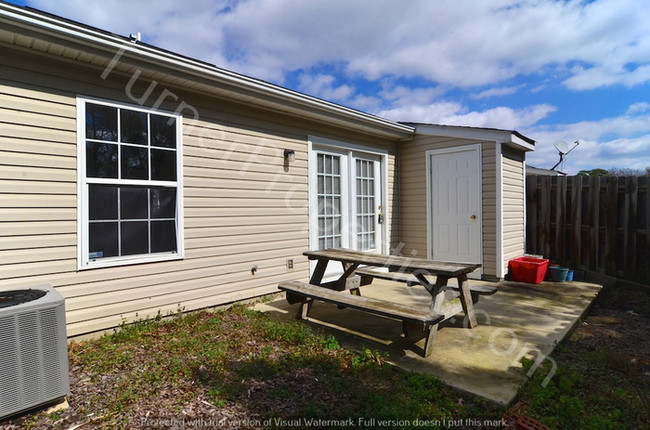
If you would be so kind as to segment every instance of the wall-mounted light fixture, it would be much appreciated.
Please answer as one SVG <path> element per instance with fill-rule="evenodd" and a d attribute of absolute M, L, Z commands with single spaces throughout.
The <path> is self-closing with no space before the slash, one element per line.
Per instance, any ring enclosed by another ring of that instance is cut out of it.
<path fill-rule="evenodd" d="M 284 158 L 289 162 L 294 162 L 295 160 L 295 151 L 293 150 L 285 149 L 284 152 Z"/>

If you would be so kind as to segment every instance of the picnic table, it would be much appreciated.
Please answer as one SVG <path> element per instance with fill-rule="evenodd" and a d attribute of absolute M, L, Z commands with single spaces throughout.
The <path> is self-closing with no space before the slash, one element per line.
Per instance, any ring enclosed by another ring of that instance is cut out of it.
<path fill-rule="evenodd" d="M 344 249 L 328 249 L 303 252 L 309 259 L 318 261 L 308 284 L 297 281 L 282 282 L 278 287 L 287 292 L 287 300 L 291 303 L 301 303 L 298 318 L 306 318 L 314 299 L 328 302 L 402 320 L 405 335 L 412 333 L 413 324 L 420 324 L 426 337 L 424 356 L 428 356 L 431 352 L 438 324 L 452 317 L 462 309 L 466 317 L 467 326 L 472 329 L 477 323 L 473 305 L 477 301 L 480 294 L 491 294 L 497 291 L 491 287 L 470 288 L 467 275 L 482 265 L 478 264 L 454 263 L 434 261 L 425 259 L 388 255 Z M 429 303 L 419 307 L 410 306 L 361 296 L 359 287 L 371 283 L 373 278 L 382 278 L 406 283 L 410 286 L 419 285 L 423 287 L 429 292 L 431 299 Z M 449 288 L 458 290 L 460 294 L 460 308 L 448 307 L 444 311 L 445 291 Z M 344 271 L 336 280 L 323 281 L 328 265 L 332 262 L 340 262 Z M 451 278 L 456 278 L 458 286 L 450 286 L 448 283 Z M 387 268 L 388 272 L 377 271 L 377 268 Z"/>

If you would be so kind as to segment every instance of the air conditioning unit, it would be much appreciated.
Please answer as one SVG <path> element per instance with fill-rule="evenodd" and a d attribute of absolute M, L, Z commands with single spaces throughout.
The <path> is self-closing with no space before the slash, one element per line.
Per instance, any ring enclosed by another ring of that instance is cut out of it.
<path fill-rule="evenodd" d="M 69 375 L 64 297 L 49 285 L 44 285 L 22 290 L 0 291 L 0 419 L 63 398 L 69 394 Z"/>

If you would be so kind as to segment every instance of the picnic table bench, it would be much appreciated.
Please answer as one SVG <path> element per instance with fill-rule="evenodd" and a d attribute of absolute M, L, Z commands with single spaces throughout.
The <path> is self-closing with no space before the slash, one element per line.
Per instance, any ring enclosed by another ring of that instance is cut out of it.
<path fill-rule="evenodd" d="M 361 285 L 366 285 L 371 283 L 363 279 L 364 277 L 375 278 L 406 283 L 408 287 L 420 284 L 420 282 L 415 275 L 411 273 L 393 272 L 387 272 L 369 268 L 361 268 L 355 270 L 355 274 L 361 276 Z M 470 285 L 469 290 L 474 304 L 477 303 L 480 295 L 491 295 L 497 292 L 497 288 L 487 285 Z M 460 291 L 460 286 L 452 285 L 447 284 L 446 289 Z M 425 275 L 430 284 L 436 283 L 430 279 L 431 277 Z"/>
<path fill-rule="evenodd" d="M 410 306 L 393 302 L 355 295 L 344 292 L 328 289 L 298 281 L 288 281 L 278 284 L 279 289 L 299 296 L 301 305 L 298 312 L 298 318 L 306 318 L 314 299 L 383 316 L 402 320 L 402 328 L 405 335 L 408 337 L 414 325 L 421 327 L 423 333 L 426 339 L 424 349 L 426 357 L 431 350 L 428 346 L 433 344 L 438 323 L 444 320 L 444 315 L 427 308 Z"/>
<path fill-rule="evenodd" d="M 465 312 L 468 328 L 474 328 L 477 324 L 473 306 L 474 295 L 480 294 L 478 289 L 471 290 L 466 275 L 482 265 L 439 262 L 418 258 L 413 258 L 339 249 L 324 250 L 303 252 L 310 259 L 318 261 L 309 283 L 293 281 L 280 283 L 279 288 L 286 291 L 289 304 L 301 303 L 297 318 L 306 318 L 314 300 L 318 300 L 336 304 L 340 307 L 349 307 L 371 313 L 390 317 L 402 320 L 403 332 L 408 336 L 413 324 L 418 324 L 426 337 L 424 352 L 425 357 L 430 356 L 439 323 L 450 318 L 461 310 Z M 398 304 L 394 302 L 365 297 L 361 297 L 359 287 L 370 283 L 375 276 L 375 272 L 368 272 L 366 267 L 359 269 L 360 265 L 372 267 L 384 267 L 395 274 L 411 275 L 406 280 L 422 286 L 430 293 L 432 299 L 428 306 L 416 307 Z M 458 310 L 443 309 L 447 284 L 450 278 L 457 278 L 460 295 L 460 305 Z M 339 261 L 343 267 L 343 273 L 339 278 L 332 281 L 323 281 L 327 266 L 332 261 Z M 435 282 L 430 279 L 431 274 L 436 277 Z"/>

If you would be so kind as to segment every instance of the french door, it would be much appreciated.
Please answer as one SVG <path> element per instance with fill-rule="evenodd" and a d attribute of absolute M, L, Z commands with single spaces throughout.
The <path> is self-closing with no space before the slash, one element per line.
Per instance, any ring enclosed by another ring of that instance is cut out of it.
<path fill-rule="evenodd" d="M 314 145 L 310 157 L 310 249 L 344 248 L 381 253 L 383 240 L 382 163 L 382 155 Z M 327 274 L 334 274 L 333 268 L 328 268 Z"/>

